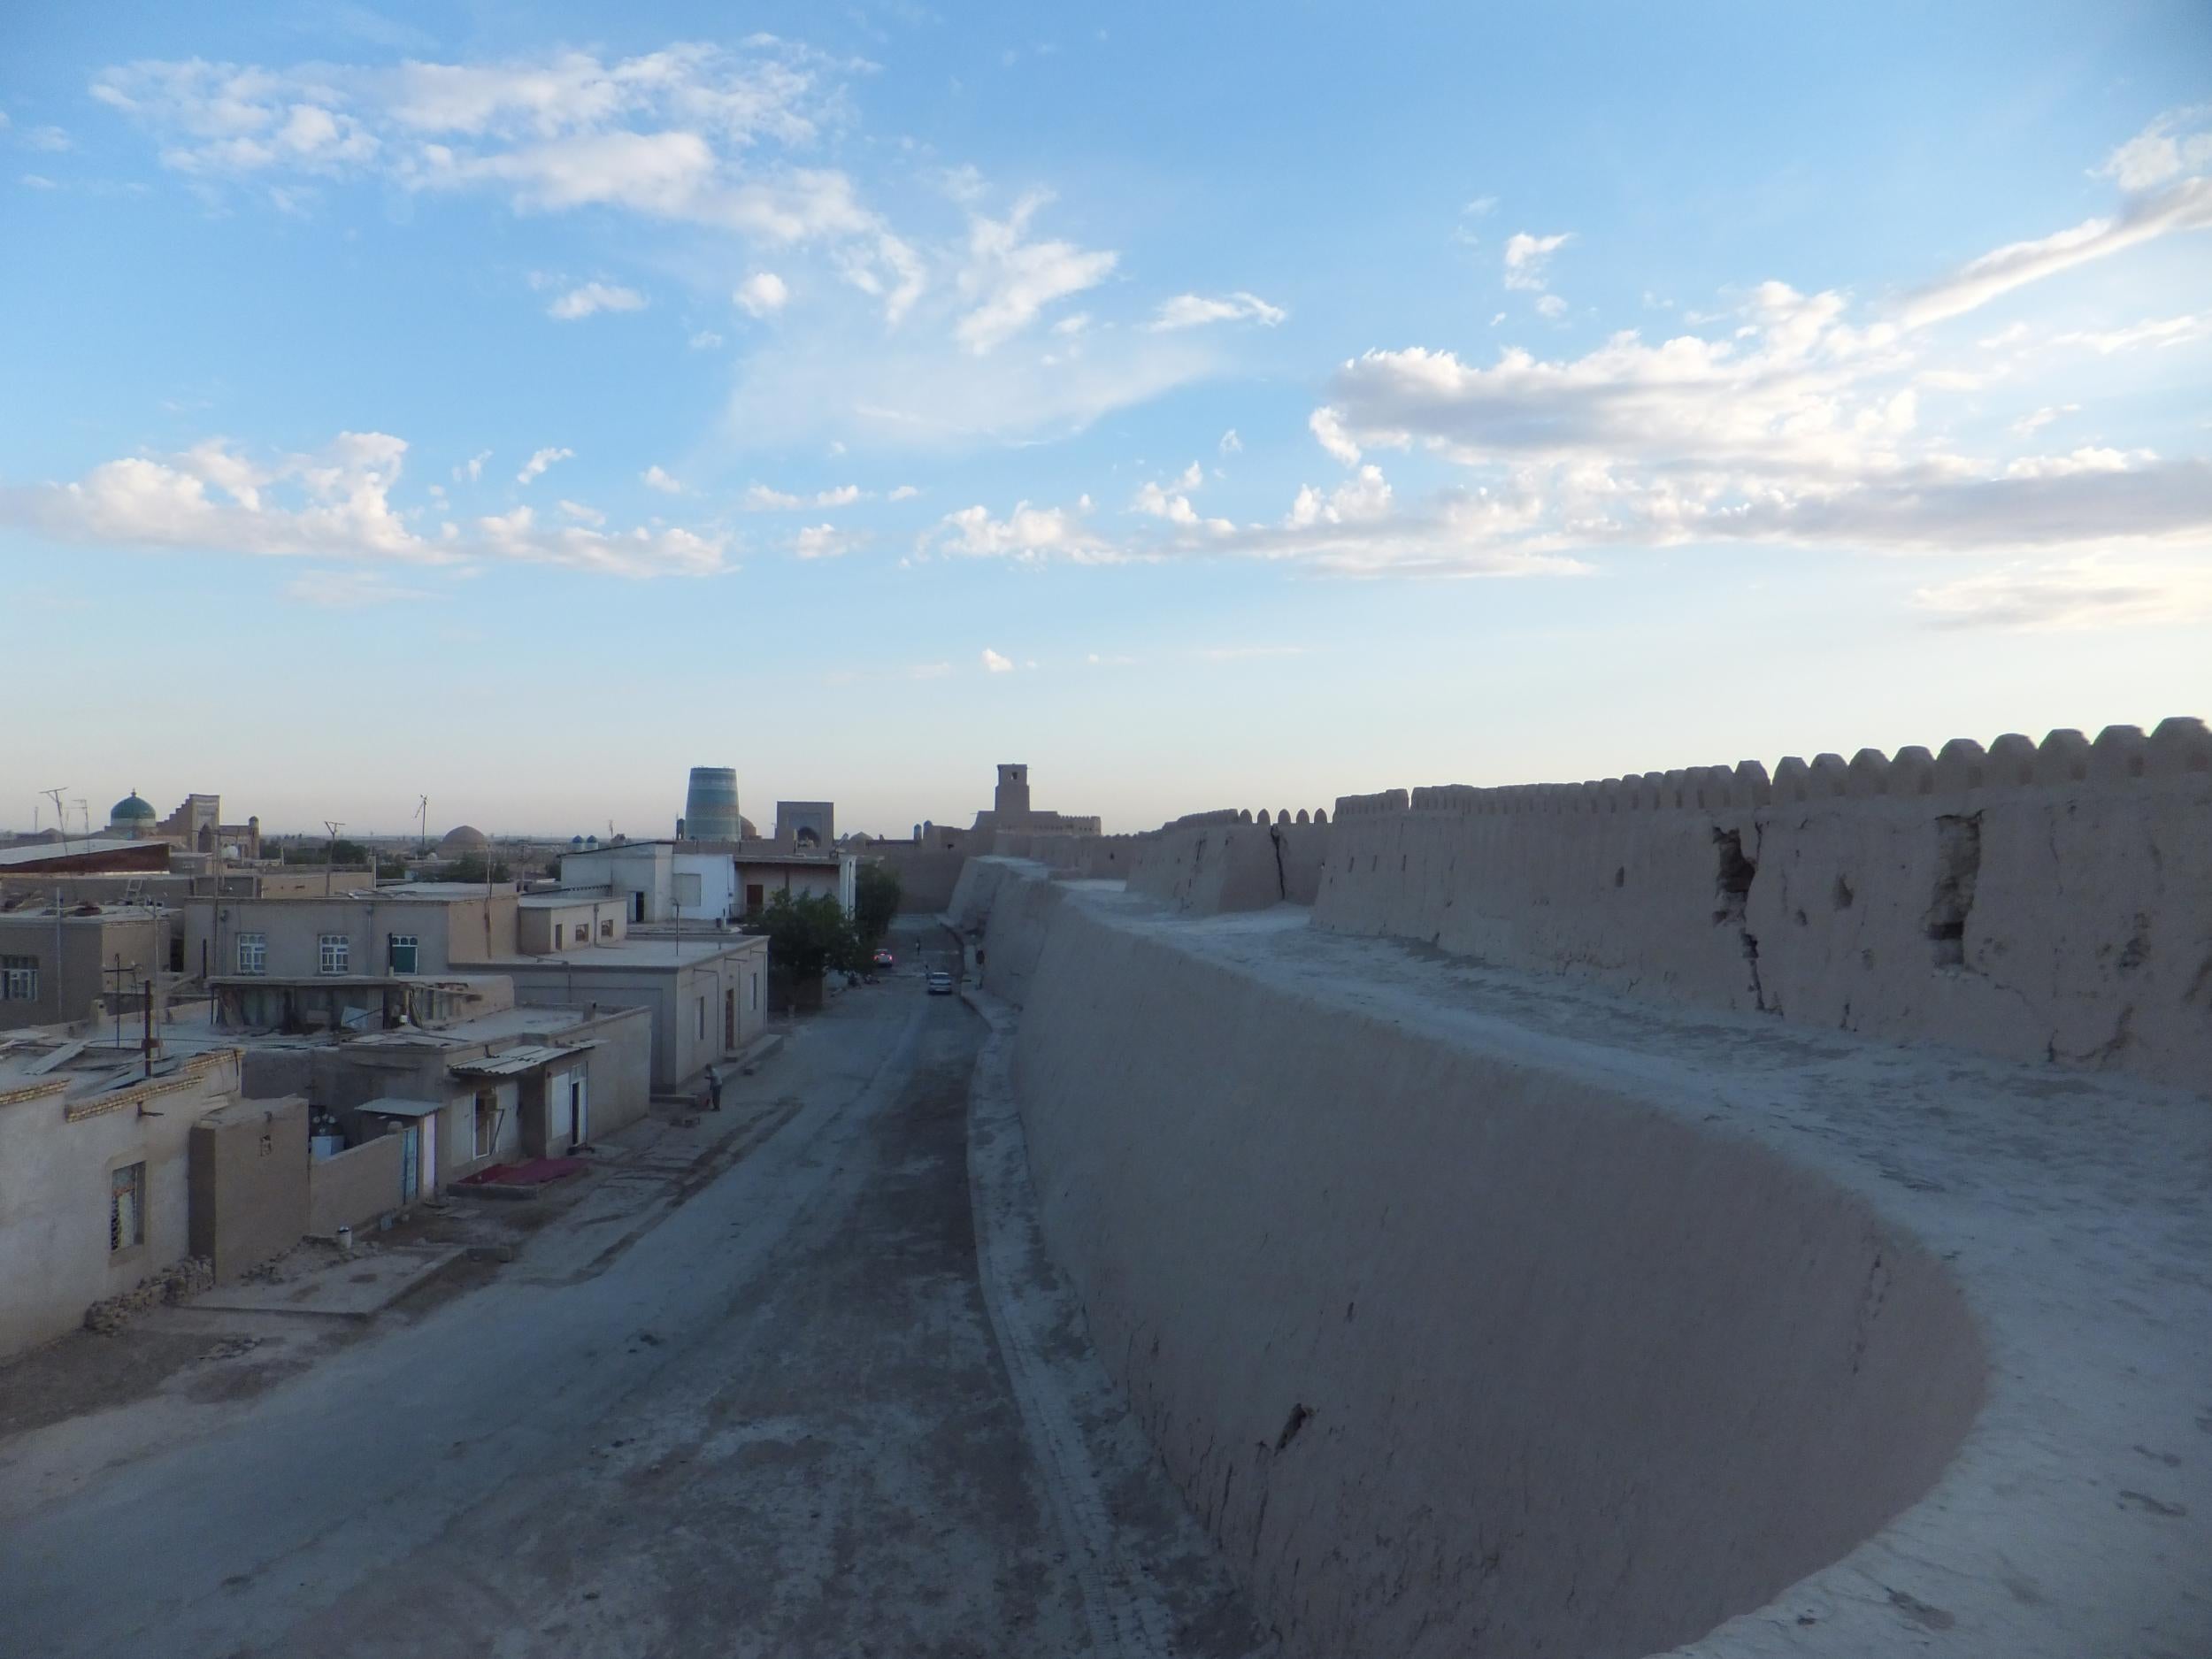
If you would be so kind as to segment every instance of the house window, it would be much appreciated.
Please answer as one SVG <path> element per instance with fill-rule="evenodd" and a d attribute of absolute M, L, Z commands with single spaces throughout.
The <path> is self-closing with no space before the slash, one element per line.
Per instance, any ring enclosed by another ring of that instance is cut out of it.
<path fill-rule="evenodd" d="M 111 1173 L 110 1217 L 111 1252 L 122 1250 L 144 1243 L 145 1164 L 141 1162 L 117 1169 Z"/>
<path fill-rule="evenodd" d="M 599 923 L 599 937 L 603 940 L 611 940 L 613 936 L 613 926 L 611 918 L 602 918 Z"/>
<path fill-rule="evenodd" d="M 418 935 L 388 935 L 391 973 L 397 975 L 411 975 L 418 972 L 419 943 Z"/>
<path fill-rule="evenodd" d="M 17 1001 L 35 1002 L 38 997 L 38 958 L 32 956 L 8 956 L 0 957 L 0 1001 Z"/>
<path fill-rule="evenodd" d="M 552 926 L 552 948 L 557 951 L 564 948 L 565 941 L 564 925 L 557 922 Z"/>
<path fill-rule="evenodd" d="M 706 1001 L 702 995 L 697 1001 L 696 1006 L 697 1024 L 697 1038 L 703 1041 L 706 1034 Z"/>
<path fill-rule="evenodd" d="M 267 969 L 266 934 L 260 933 L 242 933 L 237 937 L 237 971 L 239 974 L 252 976 L 265 975 Z"/>
<path fill-rule="evenodd" d="M 493 1148 L 497 1122 L 496 1094 L 495 1089 L 486 1088 L 478 1090 L 474 1101 L 472 1156 L 479 1158 L 489 1156 Z"/>
<path fill-rule="evenodd" d="M 341 933 L 326 933 L 319 936 L 319 972 L 326 975 L 344 974 L 349 972 L 349 937 Z"/>

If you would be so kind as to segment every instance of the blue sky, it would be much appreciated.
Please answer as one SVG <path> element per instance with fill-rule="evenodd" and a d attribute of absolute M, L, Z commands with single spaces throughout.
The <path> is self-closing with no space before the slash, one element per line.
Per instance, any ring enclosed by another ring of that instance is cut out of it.
<path fill-rule="evenodd" d="M 965 819 L 1002 759 L 1031 763 L 1039 802 L 1133 828 L 1215 805 L 1302 807 L 1390 785 L 1552 780 L 2207 712 L 2212 621 L 2212 17 L 2199 4 L 1839 8 L 1824 19 L 1760 8 L 1179 7 L 384 6 L 323 4 L 271 17 L 151 5 L 11 17 L 0 65 L 0 599 L 20 695 L 0 733 L 0 825 L 27 826 L 43 787 L 93 800 L 212 788 L 273 825 L 403 829 L 421 792 L 437 820 L 513 830 L 666 832 L 692 764 L 733 764 L 757 820 L 778 797 L 837 799 L 844 827 Z"/>

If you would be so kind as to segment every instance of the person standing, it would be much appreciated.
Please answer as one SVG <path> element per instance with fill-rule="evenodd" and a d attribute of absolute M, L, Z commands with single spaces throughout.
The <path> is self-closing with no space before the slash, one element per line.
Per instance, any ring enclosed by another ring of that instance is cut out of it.
<path fill-rule="evenodd" d="M 707 1079 L 710 1110 L 718 1112 L 722 1110 L 723 1077 L 718 1064 L 710 1064 L 707 1071 Z"/>

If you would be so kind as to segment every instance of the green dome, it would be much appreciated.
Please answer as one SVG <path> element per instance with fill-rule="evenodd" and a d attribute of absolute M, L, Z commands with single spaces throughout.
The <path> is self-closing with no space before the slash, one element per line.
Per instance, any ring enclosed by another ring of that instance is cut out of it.
<path fill-rule="evenodd" d="M 133 820 L 150 822 L 156 820 L 157 815 L 153 806 L 134 792 L 115 804 L 111 812 L 111 823 Z"/>

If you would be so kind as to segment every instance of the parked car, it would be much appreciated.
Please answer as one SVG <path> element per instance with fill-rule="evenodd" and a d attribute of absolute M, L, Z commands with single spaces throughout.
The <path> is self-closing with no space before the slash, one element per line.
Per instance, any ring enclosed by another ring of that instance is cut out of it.
<path fill-rule="evenodd" d="M 895 958 L 894 954 L 888 948 L 879 948 L 874 951 L 872 957 L 873 964 L 879 968 L 889 969 L 895 965 Z"/>
<path fill-rule="evenodd" d="M 928 975 L 926 985 L 927 993 L 932 995 L 952 995 L 954 990 L 954 981 L 949 972 L 938 969 Z"/>

